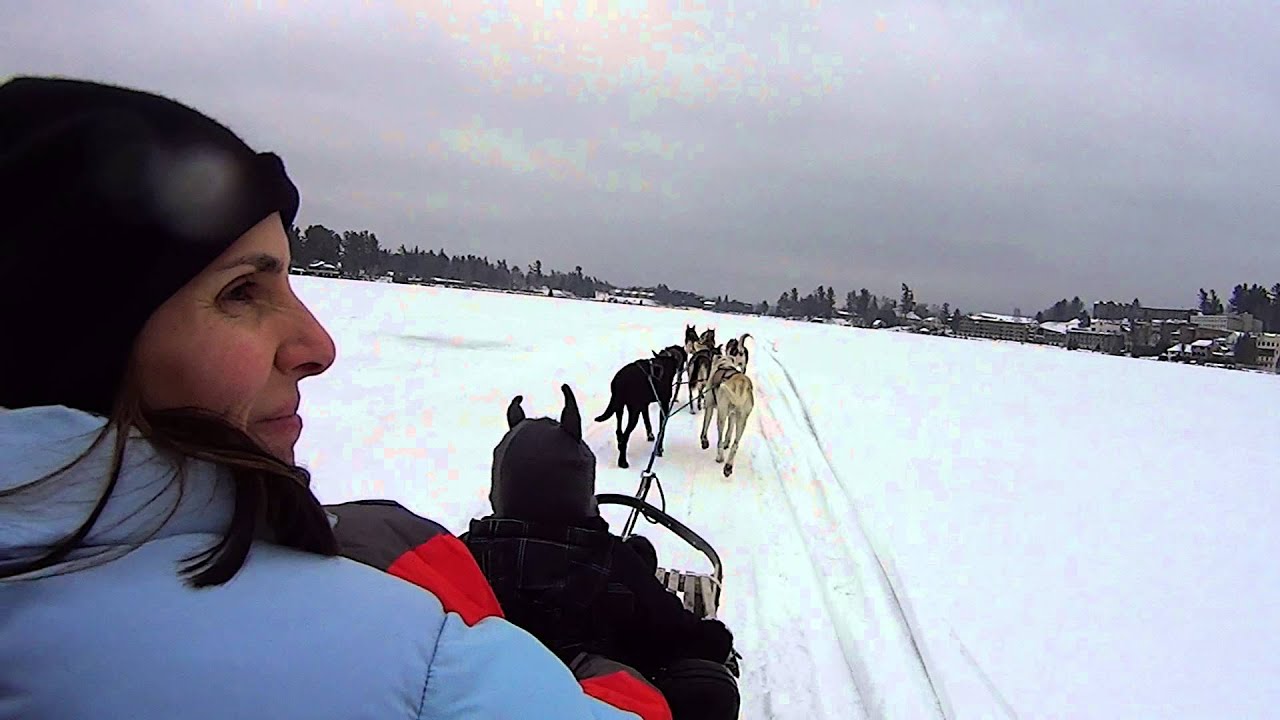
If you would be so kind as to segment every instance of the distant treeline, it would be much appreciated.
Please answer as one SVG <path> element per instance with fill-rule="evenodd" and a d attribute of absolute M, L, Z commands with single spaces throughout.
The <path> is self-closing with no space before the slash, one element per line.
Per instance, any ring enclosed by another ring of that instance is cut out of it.
<path fill-rule="evenodd" d="M 398 279 L 438 277 L 485 284 L 492 287 L 521 289 L 544 286 L 583 297 L 594 297 L 597 292 L 612 292 L 618 289 L 616 285 L 585 273 L 580 265 L 571 272 L 544 269 L 541 260 L 534 260 L 527 268 L 475 255 L 449 255 L 444 249 L 423 251 L 401 245 L 393 252 L 382 246 L 376 234 L 366 230 L 338 232 L 319 224 L 302 229 L 295 226 L 288 230 L 294 265 L 306 266 L 318 260 L 340 266 L 346 276 L 374 278 L 393 273 Z M 709 298 L 694 292 L 673 289 L 661 283 L 649 288 L 655 301 L 666 305 L 703 308 L 709 306 L 720 311 L 769 314 L 787 317 L 808 317 L 829 318 L 837 315 L 835 289 L 823 285 L 801 298 L 796 287 L 781 295 L 775 305 L 765 301 L 753 304 L 722 296 Z M 887 324 L 897 324 L 899 317 L 915 311 L 921 318 L 936 317 L 946 320 L 958 316 L 947 303 L 935 306 L 916 301 L 910 288 L 904 282 L 900 299 L 873 295 L 866 288 L 846 293 L 841 310 L 870 322 L 878 319 Z"/>
<path fill-rule="evenodd" d="M 408 249 L 402 244 L 394 253 L 381 246 L 376 234 L 365 230 L 336 232 L 322 225 L 312 225 L 303 230 L 294 227 L 289 230 L 290 247 L 294 265 L 306 266 L 316 261 L 322 261 L 341 266 L 344 273 L 354 277 L 379 277 L 392 273 L 403 280 L 410 277 L 431 278 L 436 277 L 480 283 L 493 287 L 519 289 L 544 286 L 584 297 L 594 297 L 597 291 L 611 291 L 615 287 L 595 277 L 584 275 L 582 267 L 578 265 L 572 273 L 556 271 L 544 272 L 541 260 L 535 260 L 526 270 L 517 265 L 509 265 L 505 259 L 493 263 L 489 258 L 472 255 L 449 256 L 444 249 L 423 251 L 417 248 Z"/>
<path fill-rule="evenodd" d="M 295 264 L 305 266 L 318 260 L 341 266 L 345 275 L 374 278 L 393 273 L 400 279 L 437 277 L 485 284 L 492 287 L 522 289 L 542 286 L 584 297 L 593 297 L 599 292 L 615 292 L 619 286 L 584 273 L 580 265 L 571 272 L 544 269 L 541 260 L 535 260 L 524 269 L 503 259 L 493 262 L 487 256 L 449 255 L 444 251 L 409 249 L 402 244 L 393 252 L 381 246 L 376 234 L 366 230 L 337 232 L 322 225 L 309 225 L 304 231 L 295 226 L 289 229 L 289 241 Z M 753 304 L 722 296 L 708 298 L 695 292 L 671 289 L 665 283 L 649 287 L 655 301 L 666 305 L 703 308 L 708 306 L 719 311 L 765 314 L 786 317 L 831 318 L 843 313 L 869 324 L 878 321 L 893 326 L 912 313 L 922 319 L 954 324 L 962 314 L 949 303 L 933 304 L 917 301 L 911 288 L 902 282 L 900 297 L 878 296 L 863 288 L 846 292 L 839 306 L 835 288 L 821 285 L 802 297 L 795 287 L 781 294 L 773 304 L 763 301 Z M 1263 322 L 1267 331 L 1280 331 L 1280 282 L 1267 289 L 1259 284 L 1237 284 L 1227 304 L 1233 312 L 1248 312 Z M 1077 296 L 1070 300 L 1063 299 L 1035 315 L 1040 322 L 1089 318 L 1085 303 Z M 1214 290 L 1200 289 L 1197 309 L 1206 314 L 1221 314 L 1227 309 Z M 1141 306 L 1136 297 L 1131 305 Z"/>

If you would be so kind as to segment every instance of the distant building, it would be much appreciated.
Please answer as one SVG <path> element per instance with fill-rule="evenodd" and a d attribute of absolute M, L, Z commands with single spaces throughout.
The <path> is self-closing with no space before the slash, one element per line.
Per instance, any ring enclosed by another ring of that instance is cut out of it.
<path fill-rule="evenodd" d="M 1087 327 L 1078 327 L 1070 328 L 1067 332 L 1067 347 L 1071 349 L 1091 350 L 1113 354 L 1121 354 L 1126 348 L 1126 334 L 1123 326 L 1113 322 L 1103 320 L 1093 322 Z"/>
<path fill-rule="evenodd" d="M 1152 323 L 1155 336 L 1153 344 L 1157 345 L 1188 344 L 1196 340 L 1197 326 L 1180 320 L 1165 320 Z"/>
<path fill-rule="evenodd" d="M 1002 315 L 991 313 L 976 313 L 961 318 L 958 324 L 957 335 L 999 340 L 1010 340 L 1020 342 L 1029 342 L 1033 332 L 1038 326 L 1033 318 Z"/>
<path fill-rule="evenodd" d="M 1044 344 L 1063 348 L 1067 347 L 1067 335 L 1069 330 L 1079 325 L 1079 319 L 1065 322 L 1049 322 L 1039 323 L 1038 332 L 1033 331 L 1033 339 Z"/>
<path fill-rule="evenodd" d="M 1119 320 L 1122 319 L 1134 319 L 1135 311 L 1135 306 L 1129 304 L 1125 304 L 1108 301 L 1094 303 L 1091 315 L 1093 319 Z"/>
<path fill-rule="evenodd" d="M 642 289 L 620 289 L 613 294 L 620 298 L 629 298 L 637 300 L 653 300 L 655 296 L 655 292 L 650 290 Z"/>
<path fill-rule="evenodd" d="M 1269 368 L 1274 369 L 1280 356 L 1280 333 L 1260 333 L 1255 336 L 1257 349 L 1257 367 Z"/>
<path fill-rule="evenodd" d="M 653 306 L 658 304 L 654 299 L 655 295 L 653 291 L 641 289 L 619 289 L 612 291 L 596 291 L 595 296 L 597 300 L 613 303 Z"/>
<path fill-rule="evenodd" d="M 1234 364 L 1234 360 L 1222 340 L 1203 339 L 1188 343 L 1180 343 L 1170 347 L 1164 354 L 1166 358 L 1202 364 Z"/>
<path fill-rule="evenodd" d="M 291 274 L 312 276 L 329 277 L 338 278 L 341 271 L 340 266 L 325 262 L 317 259 L 305 267 L 294 266 L 289 269 Z"/>
<path fill-rule="evenodd" d="M 1225 332 L 1239 332 L 1262 333 L 1264 324 L 1249 313 L 1226 313 L 1218 315 L 1196 315 L 1190 318 L 1190 322 L 1197 326 Z"/>
<path fill-rule="evenodd" d="M 432 277 L 423 284 L 435 285 L 439 286 L 461 288 L 467 288 L 474 284 L 467 281 L 452 278 L 438 277 Z"/>
<path fill-rule="evenodd" d="M 1191 352 L 1193 358 L 1202 361 L 1207 360 L 1213 352 L 1215 344 L 1213 340 L 1197 340 L 1191 344 Z"/>
<path fill-rule="evenodd" d="M 1188 309 L 1162 308 L 1141 308 L 1136 319 L 1149 322 L 1160 321 L 1179 321 L 1188 322 L 1195 311 Z"/>
<path fill-rule="evenodd" d="M 1189 309 L 1165 308 L 1151 308 L 1129 303 L 1124 304 L 1108 301 L 1094 303 L 1092 315 L 1093 319 L 1110 320 L 1125 320 L 1150 322 L 1168 320 L 1176 320 L 1189 321 L 1196 311 Z"/>

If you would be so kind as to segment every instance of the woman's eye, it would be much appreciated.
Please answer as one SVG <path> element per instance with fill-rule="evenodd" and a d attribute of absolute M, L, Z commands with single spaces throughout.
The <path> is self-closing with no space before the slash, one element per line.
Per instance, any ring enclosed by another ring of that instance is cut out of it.
<path fill-rule="evenodd" d="M 251 281 L 244 282 L 232 288 L 224 294 L 224 299 L 230 302 L 241 303 L 251 302 L 254 298 L 256 293 L 257 284 Z"/>

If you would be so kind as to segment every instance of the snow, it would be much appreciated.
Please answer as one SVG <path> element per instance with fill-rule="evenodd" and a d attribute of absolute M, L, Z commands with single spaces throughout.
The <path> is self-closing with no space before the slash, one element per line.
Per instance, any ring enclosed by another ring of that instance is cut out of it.
<path fill-rule="evenodd" d="M 730 479 L 697 442 L 702 417 L 681 411 L 670 420 L 665 456 L 655 461 L 670 512 L 711 541 L 726 563 L 722 617 L 735 632 L 743 659 L 743 718 L 1265 717 L 1280 700 L 1280 661 L 1272 642 L 1280 632 L 1280 541 L 1273 518 L 1280 505 L 1280 458 L 1268 444 L 1234 431 L 1241 420 L 1280 403 L 1276 376 L 1227 372 L 1007 343 L 973 342 L 764 318 L 443 288 L 296 277 L 290 280 L 338 342 L 338 364 L 302 385 L 305 429 L 298 451 L 323 502 L 389 496 L 461 533 L 470 518 L 486 514 L 491 451 L 505 430 L 504 409 L 520 393 L 529 416 L 559 415 L 559 383 L 570 382 L 583 408 L 585 437 L 600 459 L 597 491 L 634 493 L 650 449 L 640 425 L 631 440 L 629 471 L 616 468 L 612 422 L 591 422 L 607 404 L 609 380 L 620 365 L 682 340 L 685 324 L 714 325 L 722 338 L 752 333 L 750 374 L 758 397 Z M 705 571 L 706 559 L 643 520 L 637 529 L 654 541 L 664 564 Z M 605 515 L 620 529 L 625 513 L 608 508 Z"/>
<path fill-rule="evenodd" d="M 1035 324 L 1035 319 L 1026 317 L 984 312 L 980 312 L 969 315 L 970 319 L 997 322 L 1023 324 Z"/>
<path fill-rule="evenodd" d="M 1046 322 L 1040 323 L 1040 327 L 1047 332 L 1052 332 L 1058 334 L 1066 335 L 1069 331 L 1078 327 L 1080 322 L 1077 318 L 1063 322 Z"/>

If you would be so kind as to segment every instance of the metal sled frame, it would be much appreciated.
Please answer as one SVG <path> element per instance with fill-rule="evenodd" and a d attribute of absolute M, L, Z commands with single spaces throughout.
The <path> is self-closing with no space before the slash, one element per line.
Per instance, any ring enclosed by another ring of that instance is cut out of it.
<path fill-rule="evenodd" d="M 680 597 L 686 608 L 701 618 L 715 618 L 720 598 L 723 578 L 723 567 L 719 555 L 707 541 L 679 521 L 659 509 L 636 497 L 612 493 L 603 493 L 596 496 L 598 505 L 622 505 L 644 515 L 649 521 L 663 526 L 707 556 L 713 566 L 713 574 L 697 573 L 659 567 L 657 573 L 658 578 L 668 590 Z"/>

